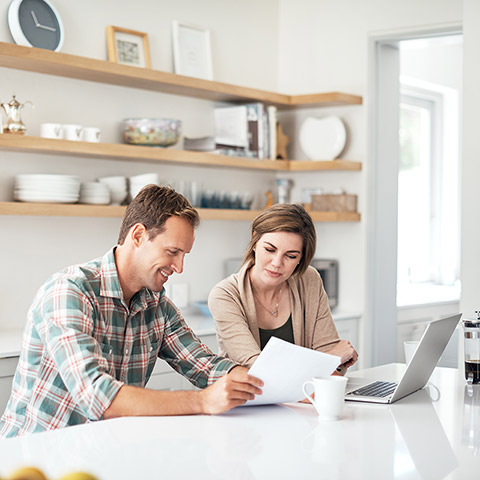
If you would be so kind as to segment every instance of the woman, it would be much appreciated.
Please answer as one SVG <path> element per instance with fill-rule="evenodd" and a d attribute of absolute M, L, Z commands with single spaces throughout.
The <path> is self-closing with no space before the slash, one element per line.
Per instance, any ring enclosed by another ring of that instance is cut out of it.
<path fill-rule="evenodd" d="M 342 366 L 338 371 L 342 373 L 357 361 L 357 353 L 348 340 L 340 340 L 329 309 L 328 300 L 320 275 L 310 264 L 314 256 L 316 245 L 315 227 L 309 215 L 300 204 L 277 204 L 261 212 L 253 221 L 251 227 L 251 240 L 244 257 L 242 266 L 239 272 L 224 279 L 213 288 L 209 296 L 208 304 L 216 325 L 220 354 L 248 367 L 252 365 L 271 336 L 277 337 L 295 344 L 341 357 Z"/>

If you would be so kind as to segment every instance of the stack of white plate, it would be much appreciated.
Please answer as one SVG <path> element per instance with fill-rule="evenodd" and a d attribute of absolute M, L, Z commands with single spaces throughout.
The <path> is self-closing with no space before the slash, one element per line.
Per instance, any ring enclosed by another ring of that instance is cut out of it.
<path fill-rule="evenodd" d="M 109 204 L 111 199 L 110 195 L 110 191 L 109 186 L 105 184 L 100 182 L 86 182 L 81 184 L 80 195 L 80 203 L 86 204 L 90 204 L 105 205 Z"/>
<path fill-rule="evenodd" d="M 38 174 L 24 174 L 15 176 L 14 193 L 14 199 L 18 201 L 31 202 L 54 203 L 76 203 L 79 199 L 80 182 L 78 176 L 70 175 Z"/>
<path fill-rule="evenodd" d="M 98 182 L 103 184 L 109 188 L 111 204 L 114 205 L 120 205 L 126 198 L 128 194 L 127 183 L 126 177 L 122 176 L 112 176 L 108 177 L 103 177 L 98 179 Z"/>

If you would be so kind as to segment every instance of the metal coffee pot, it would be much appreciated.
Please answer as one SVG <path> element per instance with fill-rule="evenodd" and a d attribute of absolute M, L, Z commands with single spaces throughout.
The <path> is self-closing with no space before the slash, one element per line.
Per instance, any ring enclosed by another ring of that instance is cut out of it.
<path fill-rule="evenodd" d="M 3 133 L 25 134 L 26 127 L 22 120 L 20 115 L 20 111 L 26 104 L 30 104 L 33 109 L 34 105 L 31 101 L 27 101 L 22 104 L 17 101 L 14 94 L 11 101 L 7 103 L 6 102 L 0 103 L 0 105 L 5 113 L 7 118 L 3 125 Z"/>
<path fill-rule="evenodd" d="M 475 319 L 467 319 L 463 320 L 464 334 L 465 371 L 465 377 L 468 384 L 476 384 L 480 383 L 480 311 L 475 311 L 477 318 Z"/>

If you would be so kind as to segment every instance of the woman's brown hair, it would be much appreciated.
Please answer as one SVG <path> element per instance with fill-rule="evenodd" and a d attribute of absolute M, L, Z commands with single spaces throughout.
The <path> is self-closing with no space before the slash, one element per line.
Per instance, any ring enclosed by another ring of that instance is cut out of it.
<path fill-rule="evenodd" d="M 243 264 L 248 263 L 253 265 L 255 260 L 255 247 L 259 239 L 266 233 L 279 232 L 284 232 L 295 233 L 301 236 L 303 240 L 303 245 L 302 258 L 292 274 L 301 276 L 306 270 L 312 261 L 316 248 L 316 231 L 312 219 L 303 206 L 299 204 L 277 204 L 264 210 L 252 221 L 251 228 L 251 239 L 248 247 L 244 255 Z"/>

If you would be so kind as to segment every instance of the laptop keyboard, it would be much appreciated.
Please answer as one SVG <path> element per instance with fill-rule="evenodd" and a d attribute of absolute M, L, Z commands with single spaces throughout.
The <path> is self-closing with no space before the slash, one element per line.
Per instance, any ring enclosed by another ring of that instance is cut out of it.
<path fill-rule="evenodd" d="M 362 387 L 351 392 L 350 391 L 348 395 L 368 396 L 373 397 L 385 397 L 393 393 L 398 384 L 393 382 L 387 382 L 377 381 Z"/>

